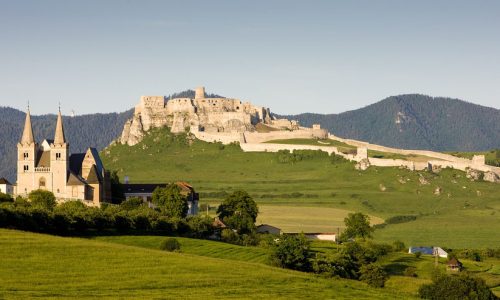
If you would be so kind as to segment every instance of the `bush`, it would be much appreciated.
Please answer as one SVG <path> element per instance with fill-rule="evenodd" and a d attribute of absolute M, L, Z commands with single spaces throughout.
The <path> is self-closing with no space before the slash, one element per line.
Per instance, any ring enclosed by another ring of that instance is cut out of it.
<path fill-rule="evenodd" d="M 317 254 L 316 259 L 314 259 L 312 267 L 314 272 L 328 277 L 338 277 L 350 279 L 358 279 L 358 274 L 360 266 L 357 262 L 350 257 L 342 253 L 338 253 L 330 256 L 326 256 L 322 254 Z"/>
<path fill-rule="evenodd" d="M 30 192 L 28 197 L 32 205 L 46 209 L 51 210 L 56 206 L 56 201 L 55 197 L 53 193 L 49 191 L 39 189 L 31 192 Z"/>
<path fill-rule="evenodd" d="M 416 258 L 420 258 L 422 254 L 422 253 L 418 251 L 419 252 L 415 252 L 414 254 Z"/>
<path fill-rule="evenodd" d="M 498 299 L 490 290 L 483 279 L 479 278 L 471 277 L 465 274 L 462 274 L 458 276 L 452 276 L 444 274 L 440 274 L 434 278 L 432 284 L 425 284 L 420 287 L 418 292 L 420 297 L 426 299 L 466 299 L 489 300 Z"/>
<path fill-rule="evenodd" d="M 214 232 L 212 224 L 213 222 L 212 218 L 211 218 L 207 216 L 192 216 L 187 219 L 187 224 L 189 227 L 190 236 L 196 238 L 207 238 L 213 234 Z"/>
<path fill-rule="evenodd" d="M 406 246 L 403 241 L 398 240 L 393 242 L 393 247 L 394 251 L 400 252 L 406 250 Z"/>
<path fill-rule="evenodd" d="M 389 218 L 384 222 L 387 224 L 397 224 L 404 223 L 416 220 L 417 218 L 417 216 L 413 215 L 397 215 L 399 216 L 394 216 Z"/>
<path fill-rule="evenodd" d="M 385 282 L 388 278 L 388 277 L 387 273 L 383 270 L 383 268 L 375 264 L 368 264 L 370 265 L 365 265 L 361 267 L 360 272 L 361 273 L 360 280 L 365 282 L 371 286 L 374 287 L 380 287 L 378 288 L 384 287 L 385 283 Z"/>
<path fill-rule="evenodd" d="M 281 236 L 271 249 L 270 258 L 271 264 L 285 268 L 303 271 L 308 271 L 310 268 L 309 255 L 310 247 L 310 241 L 307 240 L 303 234 L 298 235 L 285 235 Z"/>
<path fill-rule="evenodd" d="M 124 201 L 120 204 L 120 208 L 121 208 L 124 210 L 134 210 L 139 208 L 144 205 L 144 201 L 141 198 L 137 197 L 132 197 Z"/>
<path fill-rule="evenodd" d="M 172 252 L 176 252 L 180 251 L 181 246 L 177 239 L 173 238 L 168 238 L 164 240 L 163 240 L 160 245 L 160 250 L 162 250 Z"/>
<path fill-rule="evenodd" d="M 225 242 L 234 244 L 238 244 L 240 243 L 240 239 L 238 234 L 231 229 L 226 228 L 221 231 L 221 240 Z"/>
<path fill-rule="evenodd" d="M 14 201 L 12 197 L 10 195 L 2 193 L 1 191 L 0 194 L 0 203 L 5 202 L 12 202 Z"/>
<path fill-rule="evenodd" d="M 417 277 L 416 268 L 411 266 L 408 267 L 404 270 L 403 275 L 409 277 Z"/>

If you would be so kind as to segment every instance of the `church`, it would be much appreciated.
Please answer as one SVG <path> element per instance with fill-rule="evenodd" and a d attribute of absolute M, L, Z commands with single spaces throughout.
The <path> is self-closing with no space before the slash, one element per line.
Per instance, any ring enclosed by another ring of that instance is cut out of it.
<path fill-rule="evenodd" d="M 15 187 L 15 195 L 26 197 L 31 191 L 39 189 L 50 191 L 54 194 L 58 202 L 73 200 L 78 200 L 90 206 L 99 206 L 102 202 L 111 202 L 111 188 L 109 172 L 105 170 L 96 148 L 88 148 L 85 153 L 70 153 L 70 148 L 65 136 L 62 116 L 60 111 L 58 112 L 54 140 L 45 139 L 41 144 L 35 143 L 29 108 L 26 115 L 24 128 L 21 139 L 17 146 L 18 150 L 17 165 L 17 183 Z"/>

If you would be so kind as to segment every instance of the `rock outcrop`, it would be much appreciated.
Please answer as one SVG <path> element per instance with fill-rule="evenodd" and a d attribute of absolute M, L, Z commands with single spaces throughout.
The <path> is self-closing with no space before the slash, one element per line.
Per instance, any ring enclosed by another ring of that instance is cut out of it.
<path fill-rule="evenodd" d="M 257 123 L 272 124 L 272 117 L 269 109 L 236 99 L 222 98 L 205 98 L 205 89 L 202 87 L 196 89 L 195 98 L 183 98 L 167 99 L 163 96 L 142 96 L 139 104 L 135 107 L 134 116 L 125 125 L 120 140 L 122 144 L 134 145 L 141 141 L 144 133 L 153 128 L 167 126 L 175 133 L 193 130 L 211 133 L 232 132 L 236 132 L 241 133 L 247 131 L 253 131 Z"/>

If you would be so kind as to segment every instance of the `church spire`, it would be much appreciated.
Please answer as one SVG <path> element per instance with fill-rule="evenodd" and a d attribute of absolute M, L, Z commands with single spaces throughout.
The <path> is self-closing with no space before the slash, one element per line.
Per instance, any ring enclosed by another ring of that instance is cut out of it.
<path fill-rule="evenodd" d="M 34 143 L 33 129 L 32 128 L 30 112 L 29 105 L 27 111 L 26 115 L 24 128 L 23 133 L 21 140 L 21 144 L 30 144 Z"/>
<path fill-rule="evenodd" d="M 59 109 L 57 119 L 55 134 L 54 140 L 54 144 L 65 144 L 66 142 L 63 125 L 61 112 L 59 106 Z"/>

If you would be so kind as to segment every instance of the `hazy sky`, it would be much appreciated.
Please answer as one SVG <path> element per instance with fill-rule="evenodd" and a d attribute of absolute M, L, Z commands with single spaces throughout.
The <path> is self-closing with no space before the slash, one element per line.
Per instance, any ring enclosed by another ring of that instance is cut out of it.
<path fill-rule="evenodd" d="M 164 95 L 202 85 L 211 93 L 248 100 L 282 114 L 306 112 L 335 113 L 358 108 L 392 95 L 414 93 L 460 98 L 474 103 L 500 108 L 500 1 L 276 1 L 38 1 L 0 1 L 0 106 L 10 106 L 24 110 L 29 99 L 33 114 L 55 113 L 60 100 L 64 114 L 74 109 L 77 114 L 97 112 L 123 111 L 138 103 L 140 95 Z"/>

